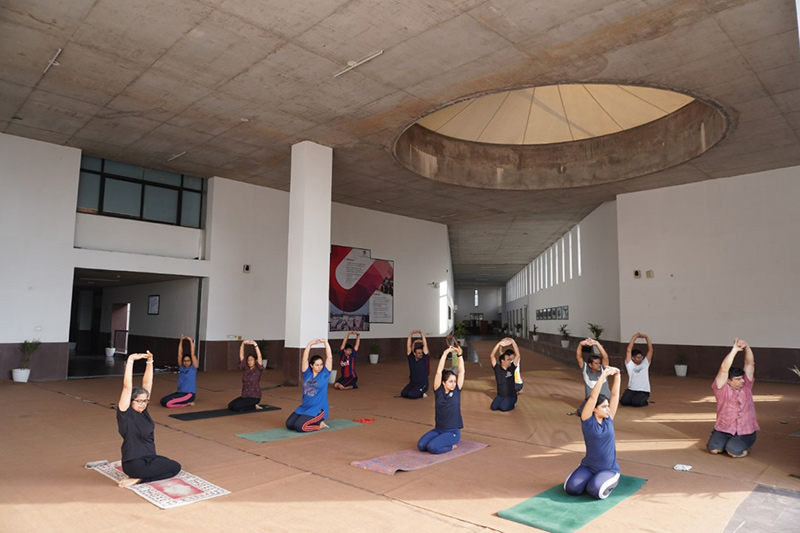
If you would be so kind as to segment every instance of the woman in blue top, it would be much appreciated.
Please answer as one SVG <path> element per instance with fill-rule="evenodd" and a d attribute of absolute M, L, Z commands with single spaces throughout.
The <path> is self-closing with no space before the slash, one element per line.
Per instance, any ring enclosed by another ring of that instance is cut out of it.
<path fill-rule="evenodd" d="M 606 366 L 595 384 L 581 412 L 582 428 L 586 449 L 586 454 L 580 465 L 565 481 L 564 488 L 569 495 L 579 495 L 586 492 L 596 499 L 605 499 L 618 484 L 620 475 L 620 469 L 616 459 L 615 436 L 613 419 L 616 413 L 619 402 L 621 377 L 619 369 Z M 616 376 L 613 381 L 610 400 L 599 392 L 610 376 Z"/>
<path fill-rule="evenodd" d="M 309 342 L 304 350 L 301 363 L 301 369 L 303 380 L 303 391 L 302 404 L 286 419 L 286 428 L 302 432 L 316 431 L 329 427 L 322 421 L 328 417 L 328 405 L 327 388 L 332 366 L 332 355 L 329 343 L 324 339 L 316 339 Z M 326 356 L 324 363 L 321 356 L 315 355 L 309 360 L 310 349 L 317 344 L 321 344 L 325 346 Z"/>
<path fill-rule="evenodd" d="M 194 404 L 196 392 L 196 378 L 198 367 L 198 363 L 195 352 L 195 347 L 193 338 L 181 335 L 177 353 L 177 357 L 179 370 L 178 371 L 177 392 L 169 394 L 160 400 L 161 405 L 168 408 L 173 408 L 189 406 Z M 185 339 L 190 343 L 190 355 L 185 355 L 183 351 L 183 345 Z"/>
<path fill-rule="evenodd" d="M 463 426 L 460 408 L 460 394 L 464 383 L 465 373 L 461 348 L 457 346 L 450 346 L 444 351 L 440 359 L 434 379 L 435 413 L 436 427 L 422 436 L 419 440 L 417 446 L 420 451 L 436 454 L 446 453 L 455 448 L 460 439 L 460 430 Z M 447 357 L 452 353 L 458 354 L 458 376 L 451 370 L 444 370 Z"/>

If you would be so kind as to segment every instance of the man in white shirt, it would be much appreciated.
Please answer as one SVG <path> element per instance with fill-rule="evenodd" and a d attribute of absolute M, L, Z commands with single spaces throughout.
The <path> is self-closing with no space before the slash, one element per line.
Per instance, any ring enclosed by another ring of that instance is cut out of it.
<path fill-rule="evenodd" d="M 651 341 L 647 335 L 641 333 L 637 333 L 632 336 L 626 351 L 625 367 L 629 376 L 628 387 L 624 392 L 620 400 L 620 404 L 624 406 L 642 407 L 647 406 L 650 394 L 649 369 L 653 354 L 653 347 Z M 647 344 L 647 353 L 645 357 L 641 350 L 633 348 L 637 338 L 643 338 Z"/>

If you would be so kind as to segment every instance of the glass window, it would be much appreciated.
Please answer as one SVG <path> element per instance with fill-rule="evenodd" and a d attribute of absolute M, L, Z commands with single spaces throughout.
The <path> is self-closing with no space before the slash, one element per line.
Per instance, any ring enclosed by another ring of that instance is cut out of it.
<path fill-rule="evenodd" d="M 479 306 L 479 293 L 477 289 L 474 292 L 474 306 L 477 307 Z"/>
<path fill-rule="evenodd" d="M 202 196 L 200 193 L 188 191 L 182 191 L 182 196 L 181 219 L 180 224 L 183 226 L 198 228 L 200 227 Z"/>
<path fill-rule="evenodd" d="M 181 186 L 181 176 L 182 175 L 166 171 L 147 169 L 144 172 L 143 179 L 147 181 L 179 187 Z"/>
<path fill-rule="evenodd" d="M 203 189 L 203 180 L 200 178 L 184 175 L 183 188 L 200 191 L 204 190 Z"/>
<path fill-rule="evenodd" d="M 78 196 L 78 210 L 83 211 L 97 212 L 99 206 L 100 175 L 85 172 L 81 172 L 80 176 Z"/>
<path fill-rule="evenodd" d="M 109 160 L 105 160 L 105 165 L 104 172 L 107 173 L 135 179 L 142 179 L 144 169 L 139 166 L 122 163 Z"/>
<path fill-rule="evenodd" d="M 106 177 L 103 202 L 103 212 L 136 217 L 140 217 L 141 196 L 142 192 L 140 184 L 127 182 L 122 181 Z"/>
<path fill-rule="evenodd" d="M 145 220 L 163 222 L 173 224 L 177 223 L 178 207 L 178 197 L 179 191 L 155 186 L 145 185 L 145 193 L 142 217 Z"/>
<path fill-rule="evenodd" d="M 81 163 L 81 169 L 94 170 L 100 172 L 102 169 L 102 159 L 93 157 L 86 156 L 82 156 Z"/>

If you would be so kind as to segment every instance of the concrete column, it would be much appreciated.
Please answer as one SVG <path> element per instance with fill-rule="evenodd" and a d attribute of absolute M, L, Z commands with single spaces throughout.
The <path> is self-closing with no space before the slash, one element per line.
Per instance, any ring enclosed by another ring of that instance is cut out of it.
<path fill-rule="evenodd" d="M 332 149 L 309 141 L 304 141 L 292 146 L 288 247 L 285 340 L 283 359 L 283 385 L 297 386 L 300 382 L 300 361 L 303 349 L 310 340 L 328 337 L 330 238 L 332 171 Z"/>

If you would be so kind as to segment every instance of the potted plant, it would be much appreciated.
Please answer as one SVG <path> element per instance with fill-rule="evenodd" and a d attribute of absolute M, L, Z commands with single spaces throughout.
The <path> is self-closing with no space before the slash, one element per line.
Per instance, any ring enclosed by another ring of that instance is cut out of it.
<path fill-rule="evenodd" d="M 115 355 L 114 336 L 113 331 L 111 334 L 110 332 L 108 343 L 106 348 L 105 349 L 105 353 L 106 357 L 110 358 L 114 356 Z"/>
<path fill-rule="evenodd" d="M 463 348 L 466 344 L 466 339 L 467 331 L 466 326 L 464 326 L 463 322 L 460 322 L 455 325 L 454 330 L 454 335 L 456 339 L 461 345 Z"/>
<path fill-rule="evenodd" d="M 532 327 L 533 329 L 531 330 L 532 340 L 534 341 L 538 341 L 538 327 L 535 323 Z"/>
<path fill-rule="evenodd" d="M 687 362 L 687 358 L 684 354 L 680 354 L 676 356 L 674 368 L 675 370 L 676 376 L 681 377 L 686 377 L 688 368 Z"/>
<path fill-rule="evenodd" d="M 12 370 L 12 378 L 14 382 L 20 382 L 24 383 L 28 381 L 30 374 L 30 369 L 28 366 L 33 353 L 41 346 L 41 342 L 37 339 L 31 341 L 25 340 L 20 346 L 20 351 L 23 353 L 20 361 L 20 367 Z"/>
<path fill-rule="evenodd" d="M 589 329 L 595 340 L 599 342 L 601 336 L 604 331 L 604 328 L 598 324 L 588 323 Z M 599 348 L 596 346 L 592 346 L 593 353 L 599 354 Z"/>
<path fill-rule="evenodd" d="M 379 360 L 380 348 L 380 343 L 374 341 L 369 344 L 370 350 L 369 359 L 371 364 L 377 364 Z"/>
<path fill-rule="evenodd" d="M 562 338 L 561 340 L 561 344 L 563 348 L 568 348 L 570 341 L 570 332 L 568 328 L 568 324 L 561 324 L 558 328 L 560 334 Z"/>
<path fill-rule="evenodd" d="M 516 335 L 519 337 L 521 332 L 522 326 L 521 322 L 517 324 L 515 324 Z"/>

